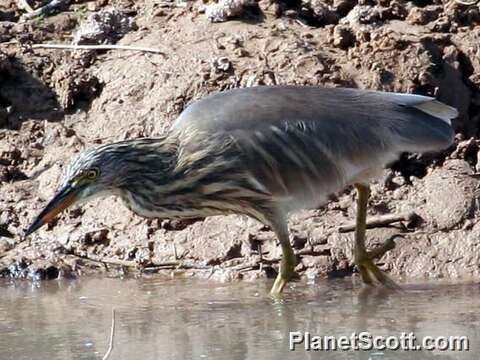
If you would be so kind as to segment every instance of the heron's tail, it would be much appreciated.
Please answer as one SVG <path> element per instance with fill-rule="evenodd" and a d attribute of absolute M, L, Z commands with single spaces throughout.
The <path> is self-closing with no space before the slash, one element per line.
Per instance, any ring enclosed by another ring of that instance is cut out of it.
<path fill-rule="evenodd" d="M 433 116 L 440 119 L 444 121 L 451 126 L 451 119 L 458 117 L 458 111 L 454 108 L 443 103 L 437 100 L 432 99 L 427 101 L 426 101 L 413 106 L 414 107 L 429 115 Z"/>
<path fill-rule="evenodd" d="M 447 105 L 435 99 L 436 98 L 421 95 L 400 93 L 380 93 L 384 97 L 388 98 L 389 101 L 401 106 L 418 109 L 424 113 L 444 121 L 449 125 L 451 125 L 451 120 L 458 116 L 458 111 L 453 107 Z"/>
<path fill-rule="evenodd" d="M 388 101 L 398 106 L 395 111 L 397 119 L 401 120 L 393 127 L 395 136 L 399 136 L 402 140 L 398 145 L 399 151 L 418 152 L 422 152 L 439 151 L 448 148 L 454 142 L 454 132 L 451 125 L 451 120 L 458 116 L 458 110 L 439 101 L 434 98 L 420 95 L 395 93 L 385 93 L 384 97 L 388 98 Z"/>

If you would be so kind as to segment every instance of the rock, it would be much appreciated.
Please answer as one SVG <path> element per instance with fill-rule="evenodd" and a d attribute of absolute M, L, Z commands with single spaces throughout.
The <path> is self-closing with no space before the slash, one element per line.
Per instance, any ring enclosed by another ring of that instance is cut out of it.
<path fill-rule="evenodd" d="M 348 24 L 354 29 L 359 29 L 363 28 L 367 25 L 377 25 L 381 20 L 381 15 L 377 7 L 366 5 L 357 5 L 350 11 L 346 17 L 342 19 L 341 24 Z"/>
<path fill-rule="evenodd" d="M 279 17 L 281 16 L 283 11 L 282 7 L 283 6 L 279 4 L 279 2 L 272 0 L 259 0 L 258 5 L 261 10 L 263 14 L 271 14 L 278 18 Z"/>
<path fill-rule="evenodd" d="M 462 160 L 450 160 L 445 163 L 443 167 L 435 169 L 423 179 L 425 190 L 427 220 L 432 221 L 440 230 L 448 230 L 458 226 L 467 219 L 471 218 L 478 209 L 478 205 L 479 197 L 478 192 L 480 188 L 478 180 L 467 175 L 472 175 L 472 170 L 468 163 Z"/>
<path fill-rule="evenodd" d="M 406 2 L 402 1 L 395 0 L 390 2 L 387 7 L 383 7 L 379 9 L 381 19 L 384 21 L 387 20 L 391 20 L 398 19 L 402 20 L 406 18 L 408 14 L 408 10 L 406 8 L 405 3 Z"/>
<path fill-rule="evenodd" d="M 407 15 L 406 19 L 410 24 L 419 25 L 425 25 L 431 22 L 436 20 L 443 10 L 443 6 L 428 6 L 423 8 L 419 7 L 412 7 Z"/>
<path fill-rule="evenodd" d="M 226 72 L 230 69 L 232 65 L 230 61 L 227 57 L 216 57 L 211 59 L 211 67 L 214 72 Z"/>
<path fill-rule="evenodd" d="M 87 19 L 80 24 L 79 28 L 76 32 L 73 39 L 73 44 L 112 44 L 116 42 L 128 32 L 136 27 L 133 19 L 122 12 L 112 8 L 106 9 L 90 14 Z"/>
<path fill-rule="evenodd" d="M 224 22 L 232 18 L 241 16 L 245 10 L 246 7 L 253 6 L 257 6 L 257 2 L 254 0 L 221 0 L 216 4 L 210 5 L 205 8 L 205 13 L 209 21 L 214 22 Z"/>
<path fill-rule="evenodd" d="M 311 22 L 318 26 L 324 26 L 330 24 L 336 24 L 339 20 L 338 16 L 324 1 L 320 0 L 302 0 L 302 17 L 304 17 Z"/>

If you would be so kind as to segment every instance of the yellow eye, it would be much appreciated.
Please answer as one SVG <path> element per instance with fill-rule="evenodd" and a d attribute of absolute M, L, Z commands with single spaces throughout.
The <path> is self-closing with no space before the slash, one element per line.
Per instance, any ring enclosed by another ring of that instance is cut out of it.
<path fill-rule="evenodd" d="M 99 170 L 95 168 L 96 169 L 91 169 L 87 171 L 86 176 L 89 180 L 94 180 L 98 177 L 99 173 Z"/>

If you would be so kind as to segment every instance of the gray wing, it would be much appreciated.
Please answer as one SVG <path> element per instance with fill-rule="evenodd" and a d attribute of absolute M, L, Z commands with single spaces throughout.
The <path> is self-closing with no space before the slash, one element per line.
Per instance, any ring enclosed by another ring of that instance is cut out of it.
<path fill-rule="evenodd" d="M 451 145 L 454 135 L 449 120 L 457 116 L 456 110 L 429 97 L 423 96 L 349 89 L 285 86 L 281 87 L 256 87 L 232 90 L 211 95 L 189 106 L 174 123 L 173 129 L 180 130 L 189 127 L 212 134 L 226 134 L 236 140 L 256 181 L 268 191 L 302 203 L 317 203 L 323 201 L 325 195 L 339 190 L 365 172 L 382 167 L 394 160 L 402 152 L 438 151 Z"/>

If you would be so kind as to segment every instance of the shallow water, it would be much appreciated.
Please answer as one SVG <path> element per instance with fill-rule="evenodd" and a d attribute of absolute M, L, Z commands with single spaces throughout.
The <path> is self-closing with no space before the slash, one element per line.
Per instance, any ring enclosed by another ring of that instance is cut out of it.
<path fill-rule="evenodd" d="M 109 359 L 368 359 L 377 360 L 400 359 L 479 359 L 480 339 L 480 288 L 479 284 L 449 285 L 405 285 L 403 292 L 373 291 L 361 291 L 348 280 L 326 280 L 311 284 L 299 283 L 288 289 L 283 301 L 274 301 L 266 295 L 271 282 L 264 281 L 223 284 L 190 280 L 82 278 L 75 280 L 60 280 L 37 283 L 5 280 L 0 285 L 0 359 L 101 359 L 108 346 L 111 324 L 112 307 L 116 312 L 114 347 Z M 305 351 L 302 345 L 289 352 L 289 331 L 308 331 L 313 335 L 348 335 L 367 331 L 374 335 L 397 335 L 403 332 L 413 332 L 417 337 L 461 335 L 469 338 L 469 352 L 418 351 Z"/>

